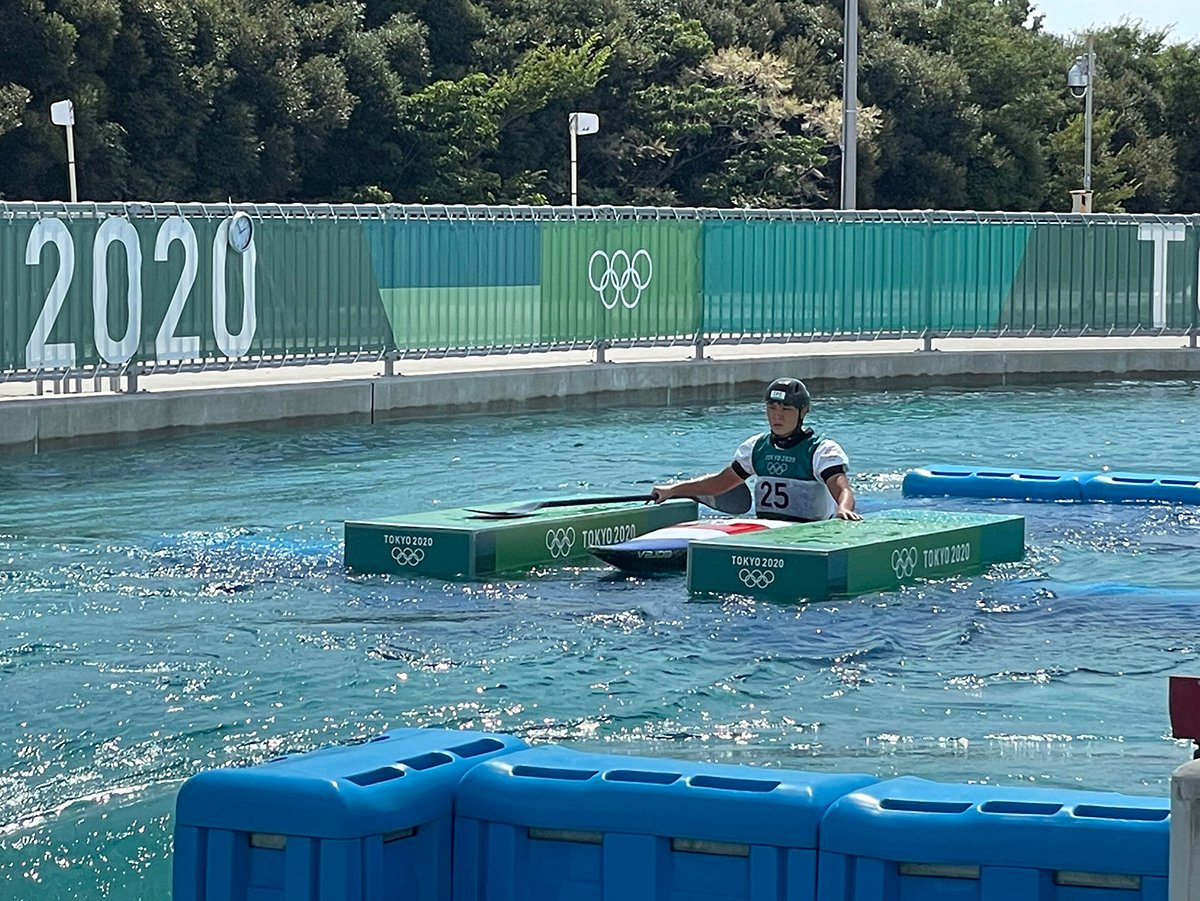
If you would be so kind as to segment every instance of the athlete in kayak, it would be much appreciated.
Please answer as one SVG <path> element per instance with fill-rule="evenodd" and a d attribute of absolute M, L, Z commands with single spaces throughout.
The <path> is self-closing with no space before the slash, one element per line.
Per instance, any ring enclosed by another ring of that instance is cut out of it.
<path fill-rule="evenodd" d="M 754 496 L 756 517 L 804 522 L 836 518 L 855 521 L 863 519 L 855 510 L 855 497 L 847 475 L 848 457 L 840 445 L 804 426 L 803 420 L 811 405 L 811 397 L 803 382 L 793 378 L 780 378 L 769 384 L 765 397 L 769 431 L 749 438 L 738 447 L 732 463 L 720 472 L 653 489 L 651 497 L 657 504 L 672 498 L 692 498 L 707 495 L 718 495 L 736 487 L 752 476 L 756 477 Z"/>

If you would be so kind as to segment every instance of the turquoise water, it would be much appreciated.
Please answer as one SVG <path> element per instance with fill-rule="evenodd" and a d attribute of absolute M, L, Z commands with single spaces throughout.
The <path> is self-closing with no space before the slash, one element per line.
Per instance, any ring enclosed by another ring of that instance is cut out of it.
<path fill-rule="evenodd" d="M 494 730 L 596 750 L 823 770 L 922 775 L 939 780 L 1083 787 L 1165 796 L 1171 770 L 1190 756 L 1190 747 L 1168 737 L 1167 675 L 1199 672 L 1195 622 L 1200 610 L 1200 508 L 903 501 L 898 488 L 907 468 L 933 462 L 1090 469 L 1103 467 L 1200 475 L 1196 386 L 1182 383 L 1061 389 L 875 394 L 818 398 L 812 421 L 847 447 L 865 511 L 906 503 L 1026 514 L 1028 559 L 976 577 L 812 607 L 687 599 L 682 578 L 630 579 L 584 568 L 470 584 L 344 577 L 340 522 L 465 503 L 588 492 L 617 493 L 720 467 L 745 436 L 761 428 L 758 404 L 610 410 L 292 431 L 232 432 L 4 459 L 0 495 L 0 898 L 169 899 L 171 810 L 180 782 L 201 768 L 244 763 L 413 725 Z"/>

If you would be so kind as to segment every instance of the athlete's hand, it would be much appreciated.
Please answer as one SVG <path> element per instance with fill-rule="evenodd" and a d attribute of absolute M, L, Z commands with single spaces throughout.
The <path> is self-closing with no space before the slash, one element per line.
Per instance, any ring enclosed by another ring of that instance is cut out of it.
<path fill-rule="evenodd" d="M 674 497 L 673 486 L 655 486 L 651 492 L 650 497 L 652 503 L 659 504 Z"/>
<path fill-rule="evenodd" d="M 853 509 L 839 509 L 836 514 L 836 518 L 848 521 L 862 521 L 864 518 Z"/>

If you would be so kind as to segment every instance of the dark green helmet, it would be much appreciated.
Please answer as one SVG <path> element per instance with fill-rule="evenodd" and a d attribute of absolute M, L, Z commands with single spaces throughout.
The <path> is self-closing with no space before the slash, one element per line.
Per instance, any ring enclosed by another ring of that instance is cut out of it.
<path fill-rule="evenodd" d="M 811 405 L 811 397 L 807 388 L 802 381 L 792 378 L 780 378 L 773 381 L 767 388 L 765 398 L 767 403 L 773 402 L 797 408 L 803 412 L 808 410 Z"/>

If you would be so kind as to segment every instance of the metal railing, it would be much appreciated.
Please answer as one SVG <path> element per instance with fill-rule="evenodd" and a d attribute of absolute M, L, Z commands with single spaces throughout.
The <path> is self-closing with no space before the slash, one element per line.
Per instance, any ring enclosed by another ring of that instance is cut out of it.
<path fill-rule="evenodd" d="M 1188 334 L 1195 346 L 1200 248 L 1200 217 L 915 211 L 723 210 L 666 208 L 124 203 L 120 204 L 0 203 L 0 380 L 36 380 L 61 386 L 118 377 L 133 389 L 140 374 L 380 360 L 389 373 L 397 361 L 412 358 L 588 349 L 600 360 L 611 347 L 687 345 L 700 357 L 713 344 L 918 338 L 927 346 L 943 337 Z"/>

